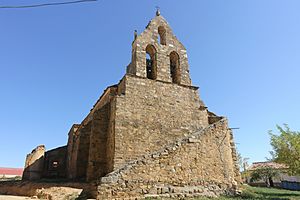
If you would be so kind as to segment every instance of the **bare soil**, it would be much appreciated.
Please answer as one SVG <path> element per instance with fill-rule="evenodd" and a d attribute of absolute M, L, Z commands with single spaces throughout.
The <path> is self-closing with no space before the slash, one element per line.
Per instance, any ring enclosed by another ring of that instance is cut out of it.
<path fill-rule="evenodd" d="M 28 197 L 16 196 L 4 195 L 0 195 L 0 200 L 29 200 L 32 198 Z"/>

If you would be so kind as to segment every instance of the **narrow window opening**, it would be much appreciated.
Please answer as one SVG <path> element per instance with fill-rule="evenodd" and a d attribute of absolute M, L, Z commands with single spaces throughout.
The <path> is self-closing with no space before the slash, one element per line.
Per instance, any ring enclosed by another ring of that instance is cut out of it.
<path fill-rule="evenodd" d="M 52 164 L 52 168 L 57 168 L 59 164 L 57 161 L 53 161 Z"/>
<path fill-rule="evenodd" d="M 156 51 L 153 45 L 148 45 L 146 49 L 146 68 L 147 78 L 155 80 L 157 76 L 157 72 L 156 59 Z"/>
<path fill-rule="evenodd" d="M 181 80 L 180 73 L 180 64 L 179 55 L 175 52 L 173 52 L 175 51 L 171 52 L 170 57 L 170 70 L 172 81 L 173 83 L 180 84 L 180 78 Z"/>
<path fill-rule="evenodd" d="M 150 53 L 146 53 L 146 63 L 147 77 L 148 78 L 152 79 L 152 64 L 153 62 L 150 55 L 148 54 Z"/>
<path fill-rule="evenodd" d="M 47 166 L 49 171 L 53 171 L 57 170 L 59 166 L 59 162 L 57 161 L 48 161 Z"/>
<path fill-rule="evenodd" d="M 166 45 L 166 29 L 162 26 L 161 25 L 158 29 L 158 31 L 159 37 L 158 35 L 160 43 L 160 44 L 165 45 Z"/>

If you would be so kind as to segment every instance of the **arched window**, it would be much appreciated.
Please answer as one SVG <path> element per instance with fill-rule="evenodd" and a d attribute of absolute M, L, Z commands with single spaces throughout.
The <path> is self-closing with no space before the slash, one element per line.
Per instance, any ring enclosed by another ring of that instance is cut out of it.
<path fill-rule="evenodd" d="M 155 80 L 157 77 L 157 65 L 156 54 L 156 50 L 154 46 L 152 45 L 148 45 L 146 48 L 146 68 L 147 78 Z"/>
<path fill-rule="evenodd" d="M 170 53 L 170 70 L 172 81 L 173 83 L 180 84 L 180 63 L 179 54 L 178 56 L 177 52 L 174 51 Z"/>
<path fill-rule="evenodd" d="M 165 45 L 166 45 L 166 30 L 163 26 L 159 26 L 158 28 L 158 32 L 159 36 L 160 44 Z"/>

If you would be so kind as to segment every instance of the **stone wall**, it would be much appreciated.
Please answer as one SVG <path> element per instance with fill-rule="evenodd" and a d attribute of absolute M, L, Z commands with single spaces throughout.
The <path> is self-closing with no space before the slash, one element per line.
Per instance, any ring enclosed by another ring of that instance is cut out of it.
<path fill-rule="evenodd" d="M 89 156 L 90 138 L 91 129 L 92 123 L 90 122 L 80 127 L 78 135 L 79 139 L 78 150 L 77 154 L 76 169 L 76 179 L 80 179 L 85 180 L 86 178 L 88 163 Z"/>
<path fill-rule="evenodd" d="M 101 149 L 105 144 L 104 139 L 100 139 L 98 136 L 104 137 L 108 137 L 108 129 L 109 125 L 110 113 L 108 107 L 104 107 L 111 101 L 111 99 L 114 95 L 116 88 L 112 87 L 108 87 L 100 98 L 96 103 L 91 111 L 78 127 L 76 125 L 76 132 L 71 130 L 69 134 L 68 147 L 68 177 L 74 179 L 86 179 L 90 180 L 98 177 L 104 173 L 100 170 L 104 170 L 107 174 L 107 170 L 103 169 L 106 164 L 103 159 L 103 155 L 106 155 L 106 152 Z"/>
<path fill-rule="evenodd" d="M 236 178 L 235 179 L 239 186 L 240 185 L 243 183 L 242 178 L 240 172 L 240 168 L 238 162 L 239 162 L 236 148 L 233 136 L 232 130 L 230 129 L 229 128 L 230 138 L 230 142 L 232 154 L 232 160 L 234 164 L 234 173 Z"/>
<path fill-rule="evenodd" d="M 79 146 L 79 132 L 77 129 L 76 133 L 75 131 L 72 137 L 73 137 L 72 143 L 68 143 L 68 149 L 71 148 L 71 152 L 68 152 L 68 156 L 67 154 L 68 160 L 68 164 L 67 177 L 70 179 L 74 179 L 76 178 L 76 174 L 77 168 L 76 170 L 77 164 L 77 158 Z"/>
<path fill-rule="evenodd" d="M 25 166 L 24 169 L 22 179 L 25 180 L 35 180 L 40 179 L 43 171 L 44 161 L 45 150 L 45 146 L 43 145 L 39 145 L 41 146 L 36 147 L 31 153 L 26 156 Z"/>
<path fill-rule="evenodd" d="M 76 133 L 78 129 L 80 126 L 80 124 L 74 124 L 71 128 L 68 134 L 67 152 L 67 178 L 73 178 L 72 175 L 74 170 L 72 165 L 74 165 L 74 157 L 73 159 L 74 154 L 76 139 Z"/>
<path fill-rule="evenodd" d="M 90 139 L 89 150 L 89 156 L 87 165 L 86 180 L 91 181 L 99 178 L 112 171 L 113 167 L 114 149 L 114 123 L 115 107 L 114 98 L 117 93 L 117 85 L 108 87 L 103 94 L 96 103 L 93 108 L 89 114 L 81 124 L 91 123 Z"/>
<path fill-rule="evenodd" d="M 237 181 L 240 177 L 235 175 L 235 164 L 232 157 L 231 134 L 227 124 L 227 120 L 224 118 L 202 130 L 177 140 L 161 149 L 134 161 L 130 162 L 122 168 L 113 172 L 102 179 L 98 189 L 98 195 L 97 199 L 138 198 L 151 197 L 180 197 L 199 196 L 204 195 L 213 197 L 222 194 L 234 194 L 237 186 Z"/>
<path fill-rule="evenodd" d="M 109 160 L 112 160 L 114 156 L 110 150 L 110 145 L 113 145 L 113 140 L 111 140 L 112 136 L 111 135 L 110 127 L 111 109 L 111 104 L 107 103 L 98 110 L 94 112 L 92 123 L 91 135 L 89 153 L 89 159 L 87 175 L 87 179 L 88 181 L 96 179 L 101 177 L 112 171 L 113 165 Z"/>
<path fill-rule="evenodd" d="M 137 36 L 132 45 L 132 59 L 131 63 L 128 67 L 127 72 L 141 77 L 146 77 L 146 49 L 148 45 L 152 45 L 156 51 L 154 56 L 156 61 L 157 75 L 157 80 L 160 80 L 168 82 L 172 82 L 170 70 L 170 55 L 172 51 L 176 52 L 179 56 L 180 64 L 179 69 L 181 78 L 180 84 L 187 85 L 191 85 L 191 81 L 189 73 L 189 69 L 187 56 L 187 52 L 185 48 L 176 37 L 173 33 L 172 30 L 165 19 L 161 16 L 157 16 L 152 20 L 150 21 L 146 28 L 141 34 Z M 158 31 L 160 27 L 163 27 L 165 34 L 165 44 L 161 44 L 159 40 L 159 31 Z"/>
<path fill-rule="evenodd" d="M 45 155 L 44 161 L 43 174 L 42 173 L 43 178 L 67 178 L 67 146 L 63 146 L 46 152 Z"/>
<path fill-rule="evenodd" d="M 208 125 L 208 115 L 206 110 L 202 109 L 204 105 L 200 98 L 196 87 L 188 86 L 183 86 L 166 82 L 152 80 L 130 75 L 126 75 L 122 82 L 125 86 L 120 86 L 124 91 L 125 95 L 120 95 L 116 97 L 115 141 L 115 149 L 114 170 L 128 162 L 148 153 L 155 151 L 185 134 L 188 134 L 205 127 Z"/>

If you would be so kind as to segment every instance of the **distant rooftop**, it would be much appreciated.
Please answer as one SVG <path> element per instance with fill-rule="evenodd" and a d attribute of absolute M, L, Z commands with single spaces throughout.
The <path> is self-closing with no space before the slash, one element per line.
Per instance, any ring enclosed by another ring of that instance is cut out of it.
<path fill-rule="evenodd" d="M 288 167 L 286 165 L 270 161 L 267 161 L 263 162 L 255 162 L 247 169 L 250 170 L 255 170 L 261 168 L 265 168 L 269 167 L 267 168 L 278 169 L 287 169 Z"/>
<path fill-rule="evenodd" d="M 22 176 L 23 170 L 23 168 L 1 168 L 0 166 L 0 175 L 13 175 Z"/>

